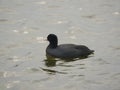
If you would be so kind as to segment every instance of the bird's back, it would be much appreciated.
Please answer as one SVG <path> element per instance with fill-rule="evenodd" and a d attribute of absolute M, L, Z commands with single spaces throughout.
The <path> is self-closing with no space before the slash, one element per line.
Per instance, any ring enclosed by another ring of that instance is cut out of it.
<path fill-rule="evenodd" d="M 87 55 L 86 56 L 90 54 L 90 48 L 89 50 L 86 46 L 82 45 L 68 44 L 62 44 L 60 45 L 56 48 L 55 49 L 49 48 L 48 47 L 47 53 L 52 55 L 53 56 L 60 58 L 75 58 L 83 56 Z"/>

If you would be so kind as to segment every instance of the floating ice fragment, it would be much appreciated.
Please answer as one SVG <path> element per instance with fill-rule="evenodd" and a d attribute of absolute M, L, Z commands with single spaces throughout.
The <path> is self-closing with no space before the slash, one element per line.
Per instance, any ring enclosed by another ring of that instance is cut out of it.
<path fill-rule="evenodd" d="M 119 15 L 120 13 L 119 12 L 115 12 L 112 14 Z"/>
<path fill-rule="evenodd" d="M 61 24 L 68 23 L 68 21 L 62 20 L 63 21 L 59 20 L 61 21 L 57 21 L 57 24 Z"/>
<path fill-rule="evenodd" d="M 13 56 L 13 61 L 15 62 L 19 61 L 19 58 L 17 56 Z"/>
<path fill-rule="evenodd" d="M 70 29 L 75 29 L 75 27 L 73 26 L 71 26 Z"/>
<path fill-rule="evenodd" d="M 79 8 L 80 12 L 82 9 L 83 8 Z"/>
<path fill-rule="evenodd" d="M 74 34 L 76 32 L 72 30 L 72 31 L 69 32 L 72 34 Z"/>
<path fill-rule="evenodd" d="M 60 24 L 64 22 L 63 21 L 59 21 L 56 23 Z"/>
<path fill-rule="evenodd" d="M 36 39 L 38 42 L 39 43 L 45 43 L 46 41 L 46 39 L 42 37 L 36 37 Z"/>
<path fill-rule="evenodd" d="M 36 40 L 43 40 L 43 37 L 36 37 Z"/>
<path fill-rule="evenodd" d="M 13 83 L 20 83 L 20 81 L 13 81 Z"/>
<path fill-rule="evenodd" d="M 9 82 L 6 86 L 6 88 L 11 88 L 12 86 Z"/>
<path fill-rule="evenodd" d="M 38 4 L 44 5 L 48 2 L 42 1 L 40 2 L 35 2 Z"/>
<path fill-rule="evenodd" d="M 76 39 L 76 36 L 70 36 L 71 39 Z"/>
<path fill-rule="evenodd" d="M 22 33 L 27 34 L 28 34 L 28 31 L 25 31 Z"/>
<path fill-rule="evenodd" d="M 6 78 L 7 76 L 7 72 L 4 72 L 3 77 Z"/>
<path fill-rule="evenodd" d="M 16 84 L 21 82 L 19 81 L 12 81 L 14 82 L 9 82 L 6 86 L 6 88 L 10 88 L 14 86 Z"/>
<path fill-rule="evenodd" d="M 13 30 L 13 32 L 18 33 L 20 31 L 16 30 Z"/>

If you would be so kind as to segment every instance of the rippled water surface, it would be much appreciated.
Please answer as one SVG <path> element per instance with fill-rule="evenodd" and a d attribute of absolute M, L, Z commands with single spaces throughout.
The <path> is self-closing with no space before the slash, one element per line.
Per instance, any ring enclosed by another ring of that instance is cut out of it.
<path fill-rule="evenodd" d="M 120 0 L 1 0 L 0 3 L 0 90 L 120 90 L 120 29 Z M 44 37 L 45 39 L 49 33 L 53 33 L 57 34 L 59 39 L 59 43 L 69 43 L 82 44 L 86 45 L 91 49 L 95 50 L 95 54 L 88 57 L 84 59 L 70 60 L 62 60 L 58 59 L 46 58 L 45 50 L 49 42 L 44 41 Z"/>

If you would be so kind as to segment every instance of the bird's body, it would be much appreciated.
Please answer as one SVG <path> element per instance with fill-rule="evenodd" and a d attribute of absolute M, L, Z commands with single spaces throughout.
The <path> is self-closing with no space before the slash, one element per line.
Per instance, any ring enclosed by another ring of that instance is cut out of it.
<path fill-rule="evenodd" d="M 57 45 L 58 40 L 56 35 L 52 34 L 48 35 L 48 38 L 47 38 L 50 43 L 46 49 L 46 53 L 51 56 L 58 58 L 77 58 L 87 56 L 93 53 L 94 51 L 95 50 L 91 50 L 87 47 L 83 45 L 68 44 L 63 44 Z"/>

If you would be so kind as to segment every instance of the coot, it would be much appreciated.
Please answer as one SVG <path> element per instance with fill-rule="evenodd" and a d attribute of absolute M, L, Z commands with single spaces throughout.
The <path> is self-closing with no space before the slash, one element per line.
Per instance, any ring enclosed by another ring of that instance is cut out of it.
<path fill-rule="evenodd" d="M 49 44 L 47 48 L 46 49 L 46 54 L 56 58 L 69 58 L 67 59 L 72 58 L 74 58 L 85 57 L 93 53 L 94 51 L 95 50 L 90 50 L 89 48 L 83 45 L 68 44 L 64 44 L 58 45 L 58 39 L 56 35 L 54 34 L 49 34 L 47 38 L 47 39 L 49 42 Z"/>

